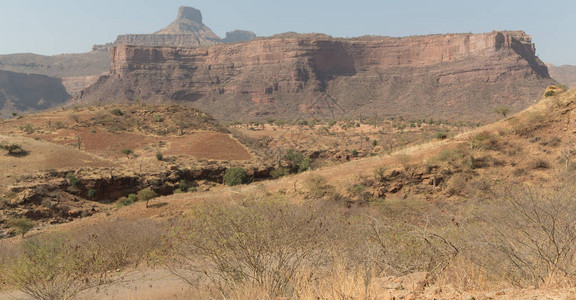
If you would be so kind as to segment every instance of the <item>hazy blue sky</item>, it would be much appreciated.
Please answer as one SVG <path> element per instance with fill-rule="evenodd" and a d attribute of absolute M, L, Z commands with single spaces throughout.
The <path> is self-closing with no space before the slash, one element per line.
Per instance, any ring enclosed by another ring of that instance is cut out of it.
<path fill-rule="evenodd" d="M 295 0 L 283 1 L 261 0 L 83 0 L 0 0 L 0 54 L 28 52 L 43 54 L 73 53 L 90 51 L 92 45 L 115 41 L 116 35 L 128 33 L 151 33 L 166 26 L 175 18 L 178 6 L 184 5 L 196 7 L 202 11 L 205 24 L 222 37 L 228 31 L 239 29 L 251 30 L 262 36 L 290 31 L 301 32 L 320 32 L 339 37 L 348 37 L 364 35 L 376 35 L 399 36 L 438 33 L 472 32 L 477 33 L 495 30 L 524 30 L 533 37 L 539 57 L 547 63 L 576 65 L 576 1 L 496 0 L 471 1 L 465 0 L 357 0 L 353 1 L 323 0 Z"/>

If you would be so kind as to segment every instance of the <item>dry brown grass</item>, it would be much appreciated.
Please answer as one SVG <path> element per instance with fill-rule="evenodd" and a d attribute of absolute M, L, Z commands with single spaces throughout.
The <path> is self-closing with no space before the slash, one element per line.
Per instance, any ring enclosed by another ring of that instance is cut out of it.
<path fill-rule="evenodd" d="M 512 116 L 522 120 L 514 131 L 507 120 L 471 133 L 409 149 L 401 153 L 410 155 L 410 172 L 427 163 L 431 169 L 445 171 L 445 190 L 427 191 L 437 197 L 428 201 L 409 193 L 396 197 L 388 196 L 379 203 L 346 207 L 334 199 L 356 184 L 360 184 L 380 167 L 391 171 L 406 169 L 394 156 L 372 157 L 336 166 L 289 176 L 273 181 L 231 188 L 214 188 L 211 192 L 179 195 L 163 198 L 166 206 L 145 210 L 140 203 L 111 212 L 111 217 L 99 216 L 77 224 L 100 224 L 114 218 L 122 218 L 124 223 L 119 226 L 133 229 L 116 233 L 120 235 L 136 234 L 136 238 L 126 238 L 137 248 L 131 248 L 111 238 L 102 240 L 103 244 L 118 243 L 119 263 L 113 265 L 140 264 L 146 260 L 135 256 L 124 260 L 122 253 L 145 253 L 152 249 L 166 250 L 154 244 L 150 246 L 139 232 L 150 231 L 148 225 L 137 222 L 141 218 L 176 219 L 174 231 L 188 234 L 171 250 L 178 252 L 180 246 L 195 265 L 189 271 L 196 271 L 189 281 L 201 296 L 219 298 L 273 298 L 277 296 L 293 297 L 299 293 L 308 297 L 373 297 L 371 279 L 389 275 L 400 276 L 419 271 L 429 271 L 432 280 L 443 286 L 451 286 L 459 291 L 486 290 L 515 286 L 552 286 L 562 288 L 574 284 L 573 257 L 576 253 L 573 243 L 573 209 L 571 183 L 564 184 L 564 189 L 557 189 L 563 181 L 549 174 L 564 167 L 564 162 L 558 163 L 560 154 L 570 146 L 570 131 L 557 130 L 565 126 L 565 121 L 557 122 L 556 110 L 548 110 L 542 123 L 537 109 L 533 107 L 534 113 Z M 303 258 L 291 272 L 283 273 L 277 270 L 278 253 L 298 253 L 311 246 L 323 264 L 311 264 L 312 258 Z M 211 261 L 205 247 L 209 246 L 215 254 L 227 253 L 221 261 L 241 263 L 231 267 Z M 548 169 L 529 166 L 531 152 L 548 162 Z M 517 182 L 536 183 L 541 191 L 523 194 Z M 323 200 L 308 186 L 311 182 L 320 187 L 332 186 L 335 194 L 322 192 Z M 241 252 L 256 255 L 261 261 L 256 265 L 248 255 L 238 256 Z M 161 252 L 165 263 L 169 263 L 174 254 Z M 554 102 L 553 107 L 566 109 L 567 101 Z M 217 285 L 205 276 L 226 278 Z M 281 274 L 281 289 L 271 274 Z M 250 262 L 255 270 L 264 270 L 263 275 L 253 276 L 257 271 L 250 271 Z M 466 165 L 470 158 L 487 163 Z M 252 210 L 254 203 L 264 205 L 265 210 Z M 376 172 L 376 177 L 384 182 L 384 172 Z M 526 169 L 521 175 L 514 171 L 525 165 Z M 550 138 L 559 131 L 559 141 Z M 445 196 L 453 194 L 457 196 L 445 201 Z M 307 232 L 309 238 L 297 239 Z M 440 153 L 435 162 L 430 158 Z M 546 110 L 550 105 L 541 104 Z"/>

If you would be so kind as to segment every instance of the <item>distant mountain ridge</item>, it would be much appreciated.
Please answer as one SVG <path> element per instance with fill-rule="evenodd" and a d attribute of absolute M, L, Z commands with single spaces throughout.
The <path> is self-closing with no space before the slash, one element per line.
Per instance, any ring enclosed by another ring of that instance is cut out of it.
<path fill-rule="evenodd" d="M 53 77 L 66 77 L 83 76 L 100 75 L 108 71 L 110 66 L 110 57 L 108 53 L 96 52 L 87 52 L 89 53 L 67 54 L 49 56 L 27 53 L 0 55 L 0 70 L 24 73 L 40 74 Z"/>
<path fill-rule="evenodd" d="M 551 77 L 563 84 L 565 84 L 570 87 L 576 87 L 576 66 L 572 65 L 566 65 L 556 66 L 552 64 L 547 64 Z"/>

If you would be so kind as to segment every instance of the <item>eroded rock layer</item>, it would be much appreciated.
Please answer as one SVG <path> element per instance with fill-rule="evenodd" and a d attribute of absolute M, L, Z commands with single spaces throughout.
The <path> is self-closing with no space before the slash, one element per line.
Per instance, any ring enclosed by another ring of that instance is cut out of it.
<path fill-rule="evenodd" d="M 343 116 L 403 115 L 407 116 L 464 119 L 490 118 L 492 110 L 499 105 L 506 105 L 517 111 L 531 104 L 553 80 L 549 76 L 547 68 L 535 55 L 535 47 L 528 35 L 521 31 L 507 32 L 495 31 L 483 34 L 456 34 L 417 36 L 401 38 L 383 37 L 364 37 L 349 39 L 338 39 L 323 35 L 285 34 L 238 44 L 229 44 L 198 48 L 152 47 L 119 45 L 113 50 L 110 74 L 99 79 L 97 83 L 85 90 L 75 101 L 84 102 L 112 101 L 119 102 L 137 99 L 147 101 L 171 101 L 190 104 L 219 118 L 228 120 L 245 119 L 317 117 L 328 118 Z"/>

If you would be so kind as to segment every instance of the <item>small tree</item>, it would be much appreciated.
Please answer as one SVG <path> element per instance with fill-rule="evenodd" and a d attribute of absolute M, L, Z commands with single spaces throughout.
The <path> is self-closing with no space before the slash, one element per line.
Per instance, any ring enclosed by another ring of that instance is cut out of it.
<path fill-rule="evenodd" d="M 510 111 L 510 108 L 506 106 L 498 106 L 493 111 L 493 112 L 501 115 L 505 118 Z"/>
<path fill-rule="evenodd" d="M 139 201 L 146 201 L 146 208 L 150 207 L 149 206 L 149 201 L 152 199 L 157 197 L 159 195 L 150 188 L 146 188 L 142 190 L 141 190 L 137 193 L 137 197 Z"/>
<path fill-rule="evenodd" d="M 233 186 L 248 183 L 249 179 L 249 178 L 246 172 L 243 168 L 239 167 L 235 168 L 231 168 L 226 170 L 224 176 L 224 182 L 229 186 Z"/>
<path fill-rule="evenodd" d="M 126 155 L 128 159 L 130 159 L 130 155 L 133 155 L 134 153 L 135 152 L 131 149 L 123 149 L 121 152 L 125 155 Z"/>
<path fill-rule="evenodd" d="M 4 145 L 0 145 L 0 149 L 2 149 L 8 152 L 8 154 L 14 154 L 20 152 L 24 151 L 23 150 L 20 145 L 14 144 L 8 144 Z"/>
<path fill-rule="evenodd" d="M 306 157 L 300 152 L 294 149 L 289 149 L 283 158 L 289 165 L 288 164 L 289 169 L 293 172 L 302 172 L 308 170 L 310 167 L 310 162 L 311 164 L 310 158 Z"/>
<path fill-rule="evenodd" d="M 17 218 L 9 219 L 7 223 L 9 226 L 15 230 L 16 234 L 21 234 L 22 237 L 33 228 L 35 224 L 34 223 L 33 221 L 25 217 L 20 217 L 22 218 Z"/>
<path fill-rule="evenodd" d="M 163 153 L 159 152 L 156 153 L 156 158 L 158 161 L 162 161 L 163 159 Z"/>

